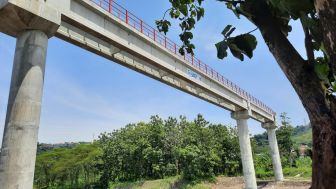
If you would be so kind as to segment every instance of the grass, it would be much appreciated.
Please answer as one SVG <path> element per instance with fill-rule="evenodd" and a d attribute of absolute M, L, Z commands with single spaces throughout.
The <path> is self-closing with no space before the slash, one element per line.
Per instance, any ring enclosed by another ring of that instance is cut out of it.
<path fill-rule="evenodd" d="M 296 177 L 307 178 L 311 178 L 312 174 L 312 168 L 306 167 L 300 167 L 298 168 L 284 168 L 283 171 L 284 175 L 290 177 Z"/>
<path fill-rule="evenodd" d="M 289 178 L 294 177 L 300 179 L 310 179 L 312 176 L 312 168 L 310 167 L 287 167 L 283 168 L 283 173 L 286 178 L 288 177 Z M 256 176 L 258 179 L 265 180 L 272 179 L 274 176 L 273 171 L 265 171 L 262 169 L 256 169 Z"/>

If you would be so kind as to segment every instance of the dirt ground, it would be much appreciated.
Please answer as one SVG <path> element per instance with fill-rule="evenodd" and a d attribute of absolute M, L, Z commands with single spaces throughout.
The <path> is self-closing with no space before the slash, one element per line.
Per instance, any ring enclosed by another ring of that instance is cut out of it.
<path fill-rule="evenodd" d="M 299 180 L 285 179 L 285 181 L 276 183 L 273 181 L 258 181 L 258 189 L 309 189 L 310 185 L 311 182 L 307 180 L 308 181 Z M 242 177 L 220 177 L 215 184 L 212 185 L 212 189 L 242 189 L 244 186 L 244 182 Z"/>

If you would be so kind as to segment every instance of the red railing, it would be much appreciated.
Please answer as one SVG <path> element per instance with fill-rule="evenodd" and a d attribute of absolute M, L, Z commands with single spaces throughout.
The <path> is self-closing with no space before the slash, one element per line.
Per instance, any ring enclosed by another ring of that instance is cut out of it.
<path fill-rule="evenodd" d="M 127 24 L 148 37 L 155 42 L 159 44 L 168 50 L 172 53 L 180 57 L 185 62 L 211 78 L 219 82 L 226 87 L 230 89 L 237 94 L 248 100 L 255 105 L 260 108 L 273 115 L 275 115 L 274 111 L 259 100 L 254 97 L 239 87 L 235 84 L 224 77 L 216 71 L 203 62 L 192 55 L 187 53 L 183 57 L 178 51 L 180 47 L 176 43 L 169 39 L 167 37 L 151 26 L 142 21 L 142 20 L 117 3 L 113 0 L 90 0 L 114 16 L 118 18 Z"/>

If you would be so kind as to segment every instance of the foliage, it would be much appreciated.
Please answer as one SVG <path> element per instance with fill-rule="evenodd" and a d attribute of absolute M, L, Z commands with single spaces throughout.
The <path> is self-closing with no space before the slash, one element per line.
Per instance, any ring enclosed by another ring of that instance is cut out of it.
<path fill-rule="evenodd" d="M 310 157 L 306 157 L 304 158 L 300 158 L 296 160 L 296 166 L 291 168 L 289 167 L 285 167 L 283 170 L 284 175 L 288 176 L 292 176 L 299 177 L 297 176 L 309 178 L 312 176 L 312 161 Z"/>
<path fill-rule="evenodd" d="M 293 133 L 294 137 L 295 135 L 299 135 L 306 134 L 308 131 L 308 133 L 311 132 L 312 128 L 310 124 L 306 125 L 300 125 L 295 127 Z"/>
<path fill-rule="evenodd" d="M 255 137 L 253 137 L 256 142 L 257 145 L 260 146 L 264 145 L 268 145 L 268 137 L 267 132 L 263 132 L 262 134 L 257 134 L 253 136 Z"/>
<path fill-rule="evenodd" d="M 99 149 L 95 144 L 91 144 L 87 145 L 82 144 L 77 146 L 73 148 L 60 148 L 52 150 L 42 153 L 38 154 L 36 162 L 35 171 L 35 175 L 34 182 L 37 188 L 57 188 L 59 187 L 72 189 L 77 188 L 81 188 L 86 187 L 95 183 L 99 173 L 96 165 L 98 162 L 97 156 L 101 153 Z"/>
<path fill-rule="evenodd" d="M 269 172 L 273 170 L 272 165 L 272 161 L 271 157 L 269 153 L 262 153 L 260 154 L 256 154 L 254 157 L 254 161 L 255 167 L 256 167 L 260 170 L 262 170 L 266 172 Z"/>
<path fill-rule="evenodd" d="M 309 129 L 301 133 L 297 134 L 293 134 L 293 137 L 292 138 L 295 144 L 298 145 L 302 144 L 306 144 L 311 147 L 312 145 L 312 130 L 310 127 Z"/>
<path fill-rule="evenodd" d="M 235 129 L 219 124 L 210 124 L 199 114 L 196 119 L 188 122 L 184 116 L 177 119 L 171 117 L 165 120 L 153 115 L 148 123 L 141 122 L 136 124 L 129 124 L 124 128 L 108 133 L 101 134 L 98 141 L 93 144 L 81 144 L 76 146 L 52 149 L 38 153 L 35 172 L 35 187 L 40 188 L 129 188 L 169 188 L 173 186 L 177 188 L 209 188 L 202 184 L 202 180 L 213 180 L 217 175 L 233 176 L 240 175 L 242 171 L 237 133 Z M 268 150 L 256 153 L 256 148 L 261 145 L 266 147 L 265 134 L 261 134 L 263 143 L 252 140 L 257 178 L 268 178 L 273 176 L 272 163 Z M 293 160 L 294 167 L 290 169 L 288 163 L 282 163 L 286 170 L 285 174 L 289 176 L 300 174 L 307 177 L 311 172 L 311 162 L 309 158 Z M 282 156 L 283 162 L 288 162 L 288 157 Z M 289 121 L 282 123 L 290 128 Z M 153 181 L 144 181 L 149 179 L 160 179 Z"/>
<path fill-rule="evenodd" d="M 215 125 L 209 124 L 200 114 L 194 121 L 188 122 L 184 116 L 179 119 L 171 118 L 164 120 L 154 115 L 149 123 L 128 124 L 125 128 L 108 133 L 103 133 L 98 142 L 103 152 L 101 156 L 102 163 L 100 169 L 102 175 L 101 180 L 102 186 L 107 186 L 109 182 L 138 180 L 145 179 L 160 179 L 181 174 L 186 180 L 194 180 L 202 178 L 210 178 L 220 174 L 233 175 L 241 174 L 241 167 L 238 140 L 235 130 L 222 125 Z"/>
<path fill-rule="evenodd" d="M 290 119 L 284 111 L 280 116 L 281 125 L 280 126 L 277 130 L 276 132 L 280 155 L 289 158 L 291 154 L 294 144 L 293 140 L 292 139 L 293 127 L 291 126 Z"/>
<path fill-rule="evenodd" d="M 285 156 L 280 159 L 282 160 L 283 172 L 284 176 L 289 177 L 303 177 L 308 178 L 312 176 L 312 160 L 310 157 L 300 158 L 296 158 L 294 162 L 294 166 L 290 166 L 283 162 L 288 162 L 288 161 Z M 256 177 L 262 179 L 268 179 L 274 176 L 273 168 L 272 165 L 272 161 L 269 153 L 261 153 L 263 154 L 258 154 L 254 156 L 255 169 L 256 173 Z"/>
<path fill-rule="evenodd" d="M 265 171 L 264 169 L 256 168 L 255 173 L 257 178 L 264 179 L 268 179 L 273 177 L 274 175 L 273 171 Z"/>

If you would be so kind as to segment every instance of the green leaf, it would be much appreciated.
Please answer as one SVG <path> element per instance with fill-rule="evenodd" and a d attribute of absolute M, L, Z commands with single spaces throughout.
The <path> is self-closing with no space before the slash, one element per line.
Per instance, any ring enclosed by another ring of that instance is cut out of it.
<path fill-rule="evenodd" d="M 203 17 L 205 13 L 204 8 L 199 8 L 197 12 L 197 21 L 198 21 Z"/>
<path fill-rule="evenodd" d="M 317 63 L 314 66 L 315 73 L 317 74 L 317 75 L 321 80 L 327 82 L 325 83 L 329 83 L 328 74 L 329 76 L 329 67 L 327 63 L 326 62 L 325 63 L 323 58 L 320 57 L 316 59 Z"/>
<path fill-rule="evenodd" d="M 223 58 L 227 57 L 227 52 L 228 46 L 226 42 L 226 40 L 225 42 L 224 40 L 220 42 L 215 45 L 217 49 L 217 57 L 220 59 L 225 59 Z"/>
<path fill-rule="evenodd" d="M 223 36 L 227 36 L 226 35 L 229 31 L 231 29 L 232 25 L 227 25 L 222 32 Z"/>
<path fill-rule="evenodd" d="M 229 37 L 235 30 L 237 28 L 234 27 L 232 28 L 231 28 L 229 32 L 225 35 L 225 37 Z"/>
<path fill-rule="evenodd" d="M 179 9 L 182 14 L 186 16 L 188 13 L 188 8 L 187 4 L 181 4 L 179 8 Z"/>
<path fill-rule="evenodd" d="M 244 59 L 244 55 L 243 55 L 241 50 L 237 47 L 237 45 L 233 43 L 229 43 L 229 48 L 233 56 L 241 60 L 242 62 Z"/>
<path fill-rule="evenodd" d="M 332 89 L 335 93 L 336 91 L 336 81 L 332 82 L 331 83 Z"/>
<path fill-rule="evenodd" d="M 288 13 L 293 19 L 297 19 L 300 18 L 301 14 L 307 14 L 313 11 L 314 9 L 314 2 L 311 0 L 269 0 L 272 5 L 280 10 L 280 11 Z"/>
<path fill-rule="evenodd" d="M 254 57 L 253 56 L 253 52 L 255 49 L 257 44 L 257 40 L 256 40 L 255 36 L 254 36 L 250 34 L 244 34 L 231 38 L 233 40 L 230 40 L 232 44 L 235 44 L 236 49 L 234 50 L 238 51 L 238 48 L 240 52 L 244 54 L 250 58 Z M 241 55 L 238 56 L 241 57 Z"/>
<path fill-rule="evenodd" d="M 169 21 L 165 20 L 157 20 L 156 23 L 157 27 L 160 32 L 164 32 L 166 34 L 168 32 L 169 28 L 171 25 L 171 23 Z"/>

